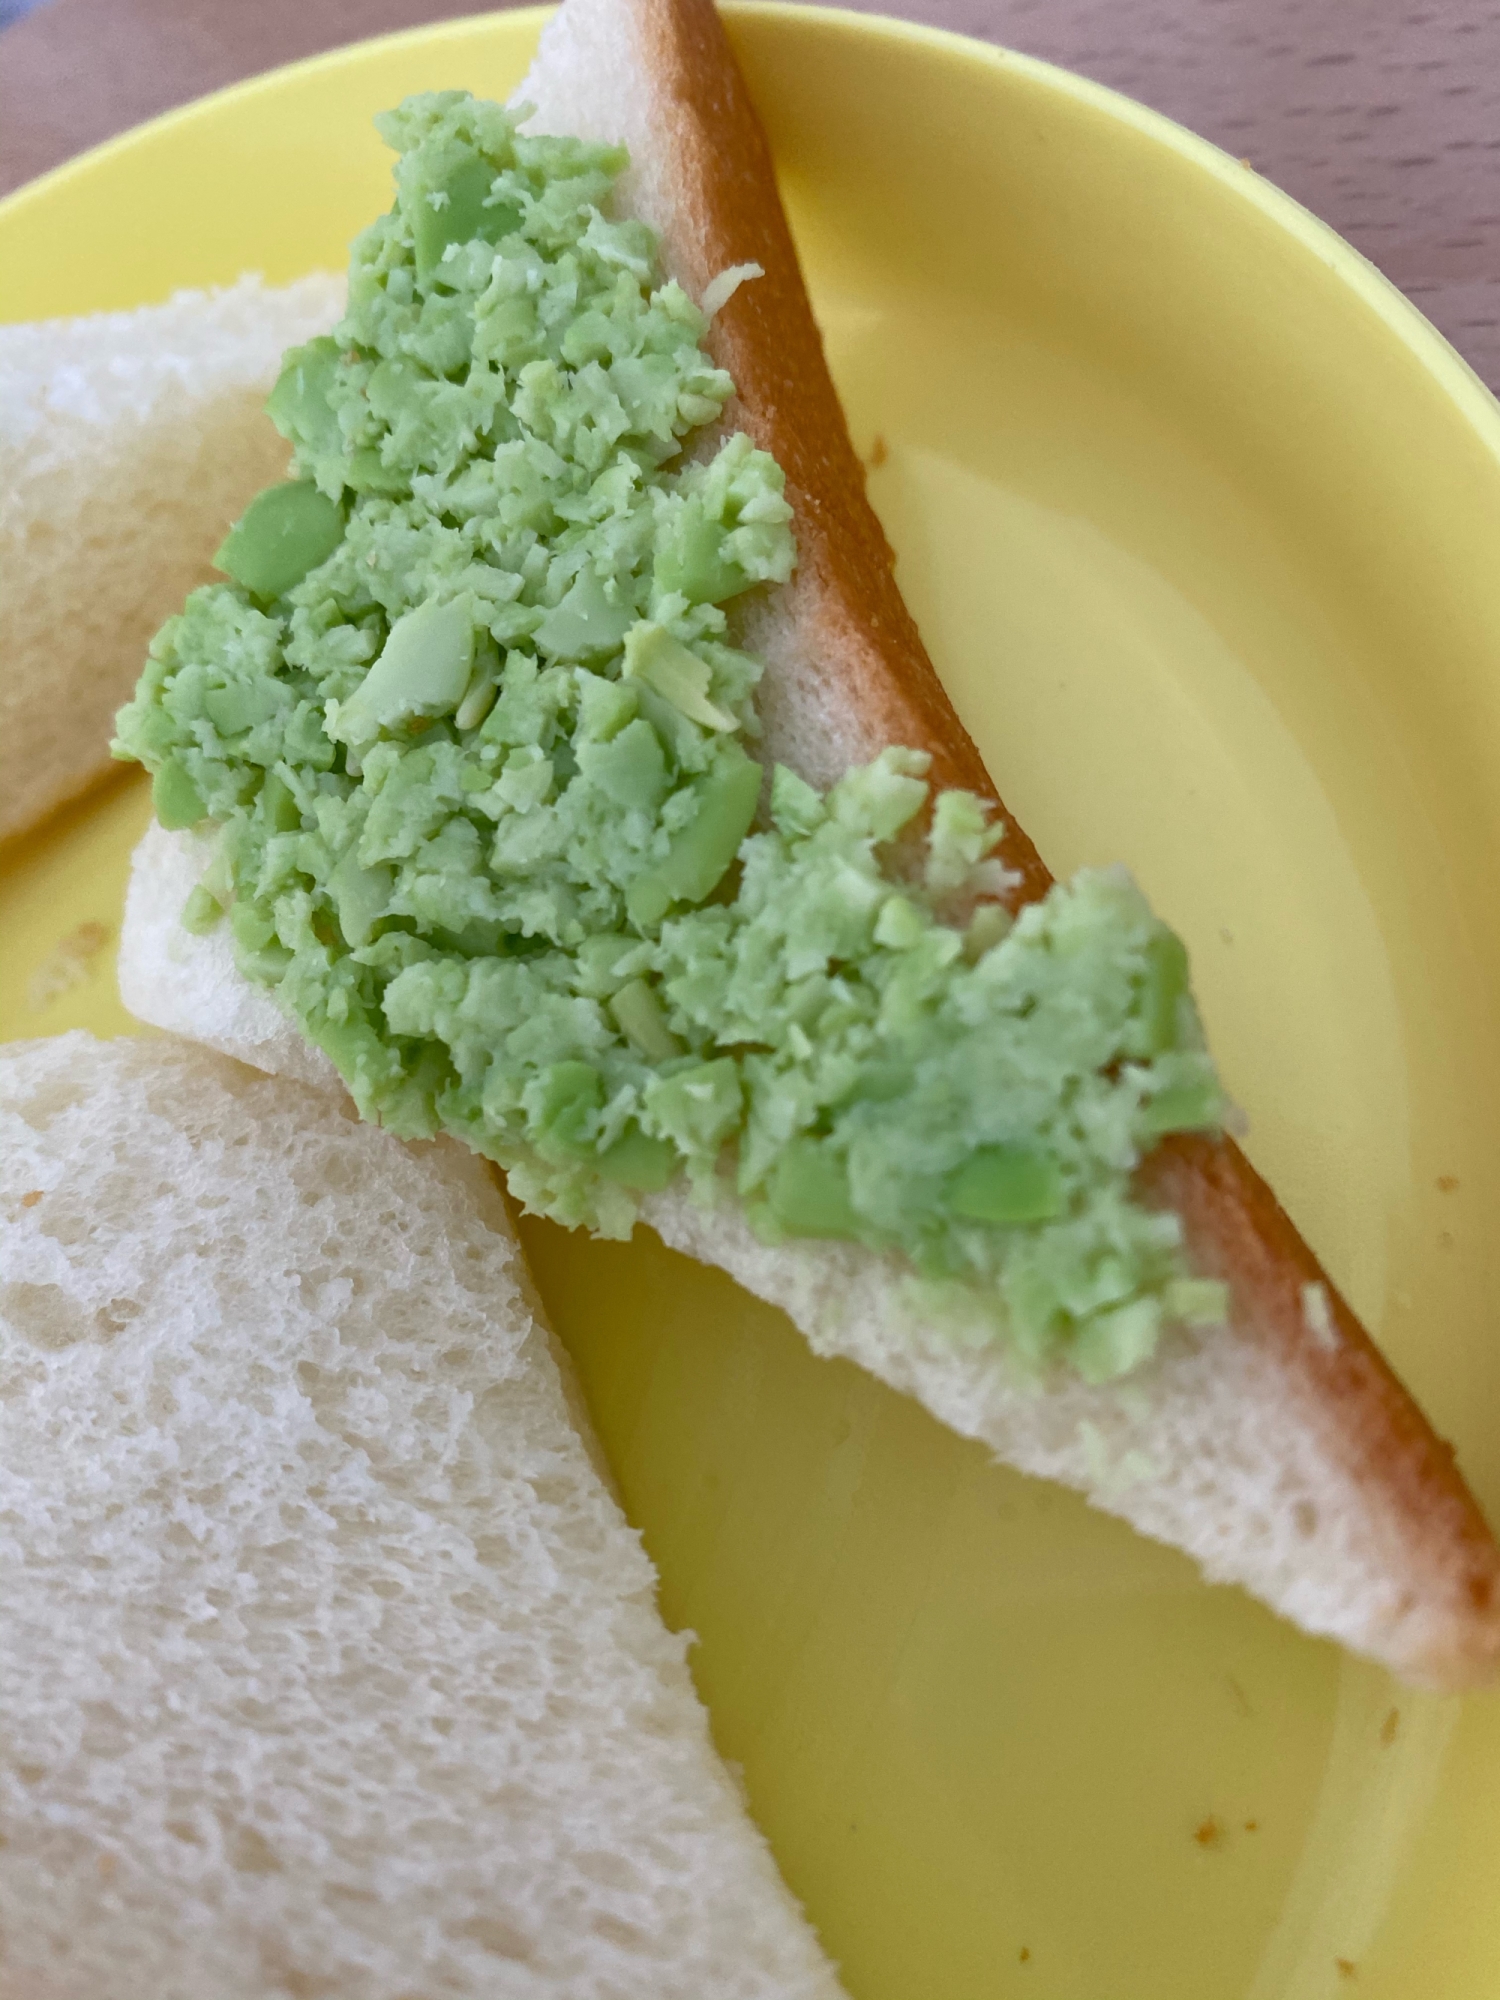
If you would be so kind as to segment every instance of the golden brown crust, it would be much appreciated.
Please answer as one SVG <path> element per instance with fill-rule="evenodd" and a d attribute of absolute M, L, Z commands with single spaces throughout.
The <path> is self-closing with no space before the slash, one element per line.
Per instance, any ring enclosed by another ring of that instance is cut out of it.
<path fill-rule="evenodd" d="M 855 635 L 836 649 L 838 682 L 872 746 L 895 742 L 930 752 L 934 783 L 996 795 L 976 748 L 949 703 L 894 580 L 892 553 L 866 496 L 863 470 L 848 435 L 776 189 L 767 142 L 711 0 L 635 0 L 661 119 L 656 135 L 672 181 L 693 191 L 691 224 L 673 246 L 679 275 L 695 295 L 727 265 L 758 262 L 766 277 L 739 289 L 714 321 L 710 345 L 737 382 L 740 403 L 731 413 L 785 468 L 800 542 L 795 614 L 805 627 Z M 1184 1136 L 1164 1143 L 1140 1170 L 1143 1195 L 1182 1217 L 1194 1266 L 1231 1284 L 1235 1333 L 1273 1353 L 1309 1423 L 1382 1514 L 1422 1584 L 1424 1643 L 1407 1670 L 1452 1686 L 1487 1677 L 1500 1665 L 1500 1551 L 1453 1461 L 1260 1177 L 1231 1140 Z M 1043 896 L 1053 880 L 1030 842 L 1008 817 L 1003 857 L 1018 877 L 1017 904 Z M 1304 1287 L 1316 1285 L 1326 1293 L 1329 1322 L 1310 1321 Z"/>
<path fill-rule="evenodd" d="M 776 185 L 767 142 L 713 6 L 706 0 L 647 0 L 642 12 L 653 81 L 665 119 L 658 135 L 675 181 L 700 195 L 691 230 L 672 243 L 678 276 L 695 297 L 716 274 L 737 263 L 759 263 L 765 277 L 739 288 L 714 320 L 710 342 L 715 359 L 735 377 L 739 399 L 727 414 L 781 463 L 796 516 L 799 550 L 796 615 L 811 625 L 834 624 L 853 641 L 840 647 L 841 677 L 873 748 L 898 743 L 930 752 L 935 788 L 960 787 L 995 797 L 979 753 L 951 707 L 894 579 L 892 551 L 865 494 L 864 469 L 853 447 L 831 378 Z M 1051 879 L 1027 836 L 1007 818 L 1001 857 L 1022 882 L 1017 901 L 1044 895 Z"/>
<path fill-rule="evenodd" d="M 1236 1334 L 1274 1353 L 1305 1420 L 1371 1500 L 1382 1507 L 1410 1559 L 1423 1570 L 1429 1614 L 1442 1610 L 1448 1625 L 1437 1656 L 1408 1666 L 1443 1686 L 1465 1685 L 1492 1677 L 1500 1660 L 1500 1552 L 1447 1444 L 1435 1433 L 1264 1181 L 1231 1139 L 1179 1134 L 1161 1143 L 1141 1167 L 1137 1183 L 1145 1199 L 1180 1216 L 1194 1269 L 1230 1283 Z M 1306 1287 L 1321 1287 L 1321 1308 L 1309 1301 Z"/>

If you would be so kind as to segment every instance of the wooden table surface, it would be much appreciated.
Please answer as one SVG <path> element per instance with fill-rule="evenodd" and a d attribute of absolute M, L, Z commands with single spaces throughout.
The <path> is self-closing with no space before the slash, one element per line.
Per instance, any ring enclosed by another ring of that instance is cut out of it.
<path fill-rule="evenodd" d="M 1139 98 L 1243 158 L 1335 227 L 1414 300 L 1493 389 L 1500 393 L 1500 0 L 1036 0 L 880 0 L 868 10 L 900 13 L 1045 57 Z M 0 194 L 143 118 L 250 74 L 348 41 L 431 20 L 488 10 L 456 0 L 44 0 L 34 13 L 0 32 Z"/>

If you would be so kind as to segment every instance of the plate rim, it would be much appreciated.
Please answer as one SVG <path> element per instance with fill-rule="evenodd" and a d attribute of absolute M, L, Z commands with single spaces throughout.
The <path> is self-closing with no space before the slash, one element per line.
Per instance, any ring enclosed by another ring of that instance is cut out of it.
<path fill-rule="evenodd" d="M 799 28 L 811 19 L 839 34 L 897 42 L 996 72 L 1011 71 L 1101 117 L 1117 122 L 1205 173 L 1307 251 L 1395 336 L 1410 359 L 1436 383 L 1500 473 L 1500 402 L 1474 369 L 1407 295 L 1335 229 L 1245 162 L 1172 118 L 1113 88 L 1049 61 L 952 30 L 876 12 L 796 0 L 722 0 L 721 11 L 732 20 L 768 20 Z M 223 105 L 280 88 L 286 80 L 336 68 L 363 50 L 460 39 L 501 22 L 541 28 L 557 10 L 553 4 L 532 4 L 449 19 L 355 40 L 254 74 L 159 113 L 57 165 L 0 198 L 0 226 L 150 136 L 215 114 Z"/>

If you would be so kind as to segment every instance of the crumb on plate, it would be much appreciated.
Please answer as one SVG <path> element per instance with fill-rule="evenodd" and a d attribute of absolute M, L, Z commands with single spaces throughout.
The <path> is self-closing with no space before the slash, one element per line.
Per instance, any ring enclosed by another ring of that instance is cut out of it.
<path fill-rule="evenodd" d="M 88 978 L 93 962 L 110 942 L 110 928 L 98 921 L 86 921 L 62 938 L 33 973 L 28 988 L 28 1004 L 32 1012 L 40 1012 Z"/>

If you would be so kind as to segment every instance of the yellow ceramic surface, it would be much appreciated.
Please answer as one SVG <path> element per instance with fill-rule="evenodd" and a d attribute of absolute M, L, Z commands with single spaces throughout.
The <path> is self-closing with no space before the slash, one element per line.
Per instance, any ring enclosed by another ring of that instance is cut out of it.
<path fill-rule="evenodd" d="M 1243 168 L 1131 103 L 1033 62 L 895 24 L 761 4 L 730 25 L 770 132 L 835 369 L 912 605 L 1002 792 L 1055 868 L 1124 858 L 1191 943 L 1210 1031 L 1252 1124 L 1250 1150 L 1458 1453 L 1491 1517 L 1500 1520 L 1500 1351 L 1495 1310 L 1500 1182 L 1500 411 L 1429 327 L 1342 243 Z M 1494 2000 L 1500 1977 L 1500 1697 L 1417 1699 L 1053 1489 L 1010 1475 L 848 1366 L 815 1362 L 782 1318 L 649 1241 L 598 1247 L 541 1226 L 526 1232 L 542 1288 L 579 1365 L 628 1505 L 662 1571 L 665 1615 L 701 1635 L 693 1660 L 724 1753 L 742 1765 L 755 1811 L 859 2000 L 1354 2000 Z M 421 86 L 507 93 L 524 70 L 539 18 L 517 13 L 371 44 L 260 80 L 148 127 L 57 173 L 0 208 L 3 313 L 18 318 L 130 305 L 257 267 L 276 280 L 342 260 L 346 240 L 388 197 L 370 113 Z M 111 923 L 145 794 L 124 780 L 10 855 L 4 880 L 5 1035 L 126 1027 L 102 955 L 88 980 L 37 1012 L 26 997 L 36 965 L 84 918 Z"/>

